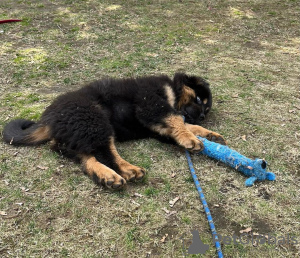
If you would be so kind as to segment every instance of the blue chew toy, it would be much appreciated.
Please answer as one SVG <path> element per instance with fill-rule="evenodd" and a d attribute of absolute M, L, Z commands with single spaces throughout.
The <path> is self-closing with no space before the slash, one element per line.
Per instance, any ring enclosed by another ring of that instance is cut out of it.
<path fill-rule="evenodd" d="M 276 177 L 274 173 L 266 171 L 267 162 L 261 159 L 257 159 L 253 160 L 248 158 L 244 156 L 224 145 L 219 144 L 198 136 L 198 138 L 202 141 L 204 145 L 204 149 L 200 153 L 212 158 L 219 160 L 228 165 L 234 168 L 249 177 L 245 182 L 245 186 L 252 186 L 256 180 L 261 181 L 266 180 L 274 181 Z"/>

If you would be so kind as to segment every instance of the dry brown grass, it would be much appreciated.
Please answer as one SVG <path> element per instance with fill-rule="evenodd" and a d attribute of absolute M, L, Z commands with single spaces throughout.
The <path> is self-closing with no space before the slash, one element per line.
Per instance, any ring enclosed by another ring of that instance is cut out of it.
<path fill-rule="evenodd" d="M 171 75 L 179 69 L 206 77 L 211 84 L 214 98 L 214 108 L 205 123 L 206 127 L 224 135 L 230 146 L 249 157 L 265 158 L 269 164 L 269 169 L 278 176 L 275 182 L 261 182 L 250 188 L 244 187 L 245 177 L 226 167 L 205 157 L 193 156 L 194 164 L 214 219 L 218 233 L 229 236 L 251 226 L 253 232 L 278 236 L 294 235 L 298 244 L 267 245 L 222 245 L 225 257 L 295 257 L 299 254 L 299 181 L 300 115 L 299 60 L 299 0 L 205 1 L 98 1 L 94 0 L 26 1 L 0 0 L 0 19 L 21 18 L 23 23 L 0 24 L 0 129 L 13 117 L 36 119 L 56 95 L 78 87 L 83 83 L 104 76 L 120 77 L 162 73 Z M 130 184 L 125 191 L 112 192 L 97 186 L 82 173 L 78 165 L 51 152 L 47 145 L 36 148 L 18 148 L 0 143 L 0 256 L 5 257 L 168 257 L 182 257 L 182 245 L 180 236 L 184 235 L 187 246 L 191 238 L 190 229 L 197 229 L 203 242 L 211 246 L 204 257 L 216 257 L 208 225 L 195 188 L 190 178 L 184 152 L 180 148 L 145 139 L 116 145 L 122 156 L 134 164 L 146 167 L 149 173 L 143 182 Z M 180 200 L 171 209 L 168 202 L 178 196 Z M 163 208 L 177 212 L 168 217 Z M 160 241 L 167 234 L 165 241 Z"/>

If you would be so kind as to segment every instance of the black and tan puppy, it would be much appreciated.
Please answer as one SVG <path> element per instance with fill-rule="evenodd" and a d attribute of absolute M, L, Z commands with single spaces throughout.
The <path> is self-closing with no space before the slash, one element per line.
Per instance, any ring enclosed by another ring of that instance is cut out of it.
<path fill-rule="evenodd" d="M 181 73 L 177 73 L 172 80 L 166 75 L 146 77 L 134 79 L 105 79 L 94 82 L 78 90 L 59 96 L 43 113 L 41 119 L 37 122 L 21 119 L 13 120 L 5 126 L 3 133 L 4 141 L 14 145 L 37 145 L 50 140 L 54 149 L 61 150 L 68 155 L 71 154 L 80 159 L 86 173 L 97 182 L 116 189 L 123 186 L 128 181 L 142 178 L 145 173 L 144 169 L 130 164 L 119 155 L 115 146 L 115 140 L 120 141 L 157 136 L 170 138 L 181 146 L 191 151 L 200 151 L 203 147 L 202 142 L 197 139 L 197 135 L 225 144 L 223 137 L 217 133 L 208 130 L 198 125 L 209 111 L 212 104 L 212 98 L 209 84 L 202 78 Z"/>

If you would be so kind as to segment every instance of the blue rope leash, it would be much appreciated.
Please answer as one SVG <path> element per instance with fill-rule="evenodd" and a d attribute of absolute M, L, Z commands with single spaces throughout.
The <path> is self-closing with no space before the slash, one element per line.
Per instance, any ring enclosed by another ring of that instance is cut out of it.
<path fill-rule="evenodd" d="M 192 176 L 199 195 L 205 212 L 207 217 L 212 234 L 215 244 L 217 251 L 218 256 L 219 258 L 223 258 L 222 249 L 221 251 L 221 246 L 218 240 L 218 236 L 215 228 L 211 214 L 206 201 L 199 182 L 195 172 L 191 158 L 190 154 L 186 149 L 186 155 L 190 171 Z"/>

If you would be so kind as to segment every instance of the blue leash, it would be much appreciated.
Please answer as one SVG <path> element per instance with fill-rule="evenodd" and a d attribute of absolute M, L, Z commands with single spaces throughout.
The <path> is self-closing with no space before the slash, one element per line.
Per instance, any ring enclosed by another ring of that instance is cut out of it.
<path fill-rule="evenodd" d="M 217 250 L 217 253 L 219 258 L 223 258 L 222 249 L 221 251 L 221 246 L 218 240 L 218 236 L 215 228 L 211 214 L 206 201 L 199 182 L 195 172 L 191 158 L 190 154 L 186 149 L 186 155 L 188 163 L 190 170 L 192 176 L 199 195 L 205 212 L 207 217 L 214 241 L 215 241 L 215 245 Z"/>

